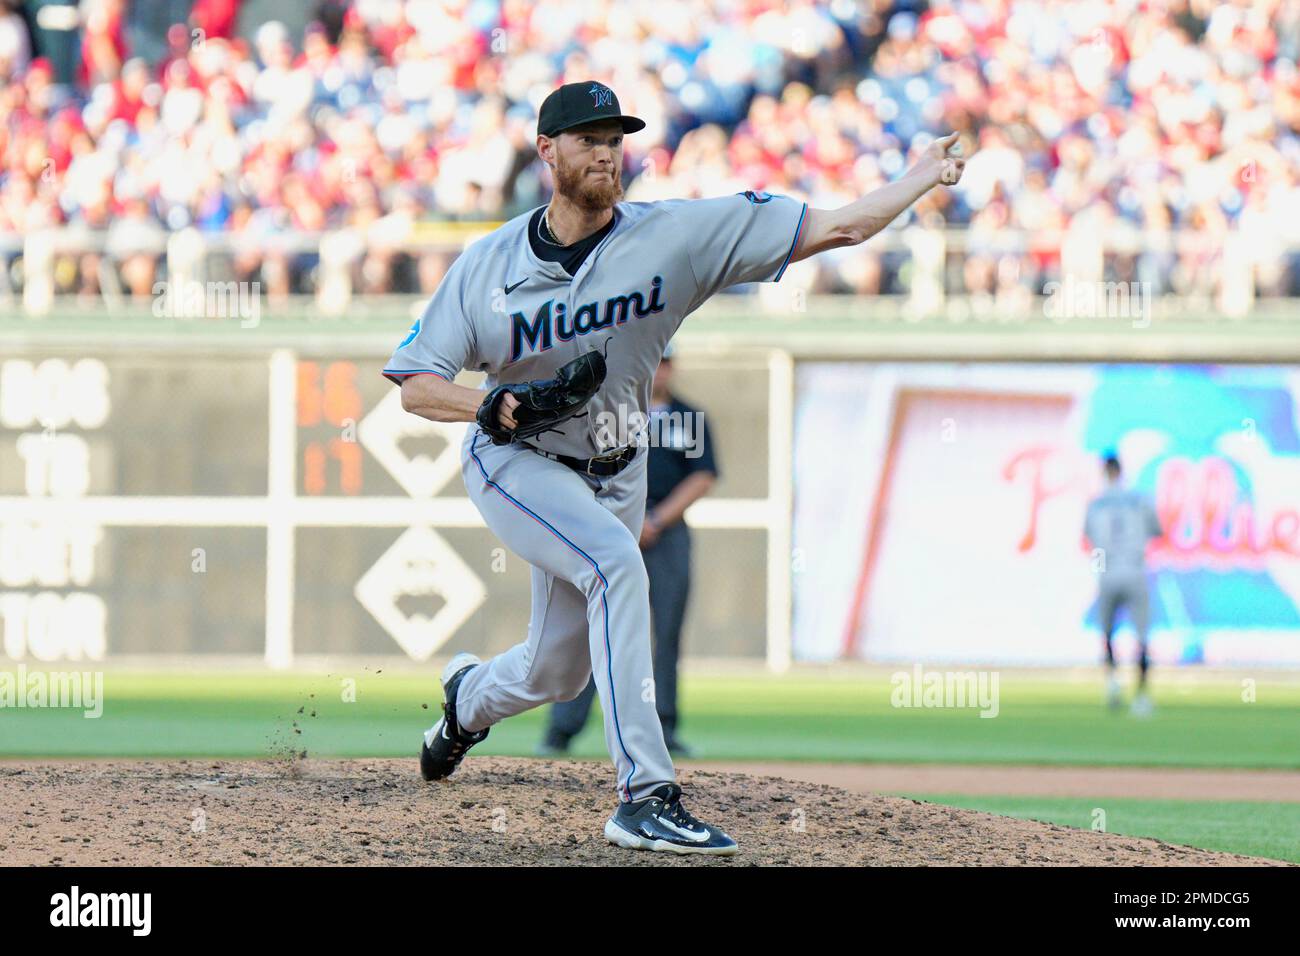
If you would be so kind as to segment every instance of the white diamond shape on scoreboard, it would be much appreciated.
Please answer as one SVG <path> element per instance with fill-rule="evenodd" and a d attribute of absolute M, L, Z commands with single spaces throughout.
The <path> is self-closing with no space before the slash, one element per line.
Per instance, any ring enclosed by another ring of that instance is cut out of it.
<path fill-rule="evenodd" d="M 441 536 L 428 527 L 412 527 L 403 533 L 358 582 L 353 590 L 356 598 L 413 660 L 423 662 L 447 642 L 457 630 L 485 601 L 486 587 Z M 422 614 L 405 615 L 396 603 L 400 597 L 436 595 L 446 602 L 432 617 Z"/>
<path fill-rule="evenodd" d="M 440 490 L 459 473 L 461 466 L 459 447 L 467 427 L 465 423 L 438 423 L 407 412 L 402 408 L 400 390 L 392 388 L 359 425 L 358 436 L 361 443 L 385 468 L 409 495 L 419 498 L 428 498 Z M 448 443 L 434 458 L 421 453 L 409 458 L 398 444 L 403 438 L 440 436 Z"/>

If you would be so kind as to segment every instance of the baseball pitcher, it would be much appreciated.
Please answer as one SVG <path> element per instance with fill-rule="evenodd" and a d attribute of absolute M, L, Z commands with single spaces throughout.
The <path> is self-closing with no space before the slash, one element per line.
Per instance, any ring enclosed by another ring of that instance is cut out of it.
<path fill-rule="evenodd" d="M 787 197 L 750 192 L 712 199 L 632 203 L 621 201 L 622 138 L 645 127 L 643 120 L 622 113 L 614 92 L 596 81 L 566 84 L 549 95 L 540 108 L 536 147 L 554 177 L 554 195 L 548 205 L 519 216 L 470 246 L 453 264 L 421 317 L 390 359 L 383 373 L 400 386 L 405 410 L 435 421 L 471 423 L 462 446 L 463 482 L 490 529 L 532 568 L 532 616 L 525 640 L 487 662 L 461 653 L 443 670 L 444 716 L 425 733 L 419 764 L 426 780 L 446 778 L 495 723 L 536 706 L 577 696 L 593 675 L 605 716 L 605 738 L 616 772 L 618 807 L 605 825 L 606 838 L 622 847 L 682 853 L 733 854 L 737 843 L 720 828 L 697 820 L 684 806 L 655 706 L 647 577 L 638 544 L 646 502 L 645 432 L 618 434 L 619 423 L 644 422 L 655 367 L 681 322 L 717 291 L 742 282 L 779 281 L 790 264 L 831 248 L 859 244 L 877 233 L 928 190 L 959 181 L 965 160 L 951 154 L 956 133 L 935 140 L 903 177 L 838 210 L 818 210 Z M 487 372 L 487 393 L 453 383 L 462 368 Z"/>

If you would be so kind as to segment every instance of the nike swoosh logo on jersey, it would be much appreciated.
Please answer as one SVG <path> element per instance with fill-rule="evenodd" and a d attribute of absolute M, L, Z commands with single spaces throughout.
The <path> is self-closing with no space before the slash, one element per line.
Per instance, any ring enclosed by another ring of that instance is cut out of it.
<path fill-rule="evenodd" d="M 505 285 L 504 290 L 505 294 L 508 295 L 527 281 L 527 277 L 512 285 Z"/>

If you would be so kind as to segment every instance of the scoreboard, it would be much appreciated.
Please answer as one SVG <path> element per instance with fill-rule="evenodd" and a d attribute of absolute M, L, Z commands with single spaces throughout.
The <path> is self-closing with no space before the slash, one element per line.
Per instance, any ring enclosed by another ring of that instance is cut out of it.
<path fill-rule="evenodd" d="M 466 425 L 427 422 L 402 410 L 398 389 L 380 375 L 382 355 L 301 354 L 289 349 L 210 353 L 178 348 L 132 354 L 108 347 L 94 354 L 7 350 L 0 360 L 0 657 L 50 662 L 204 655 L 255 655 L 278 668 L 304 657 L 400 654 L 423 661 L 446 646 L 493 654 L 523 638 L 528 624 L 529 569 L 489 532 L 463 490 L 459 449 Z M 709 631 L 691 650 L 711 656 L 762 656 L 766 629 L 763 606 L 726 597 L 750 593 L 769 571 L 766 553 L 770 520 L 764 467 L 750 467 L 738 446 L 734 475 L 725 467 L 723 493 L 693 509 L 698 575 L 718 601 L 698 602 L 693 619 Z M 697 392 L 765 399 L 744 369 L 701 372 Z M 749 415 L 756 410 L 730 406 L 726 414 Z M 718 438 L 724 457 L 731 445 L 724 434 Z"/>

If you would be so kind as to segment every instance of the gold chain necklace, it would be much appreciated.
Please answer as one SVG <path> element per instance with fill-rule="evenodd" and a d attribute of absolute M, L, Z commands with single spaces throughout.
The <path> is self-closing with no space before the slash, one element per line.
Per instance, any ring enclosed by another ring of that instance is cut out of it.
<path fill-rule="evenodd" d="M 559 248 L 565 248 L 564 244 L 560 242 L 549 225 L 548 215 L 549 207 L 544 212 L 539 227 L 539 237 L 542 241 Z M 552 238 L 549 240 L 543 232 L 544 227 L 545 233 L 549 233 Z"/>

